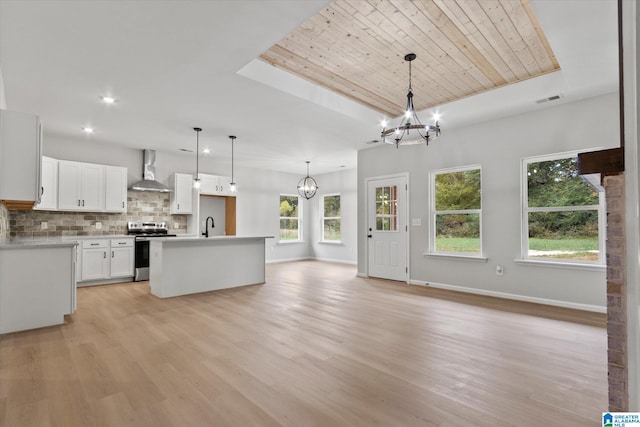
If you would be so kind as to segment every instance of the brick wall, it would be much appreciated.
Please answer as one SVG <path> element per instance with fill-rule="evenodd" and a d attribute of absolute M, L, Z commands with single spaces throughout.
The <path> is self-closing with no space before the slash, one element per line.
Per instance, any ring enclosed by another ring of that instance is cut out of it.
<path fill-rule="evenodd" d="M 608 359 L 609 411 L 626 412 L 628 408 L 628 396 L 627 329 L 626 283 L 625 264 L 625 199 L 624 174 L 604 177 L 603 182 L 606 193 L 607 217 L 607 239 L 606 246 L 607 268 L 607 311 Z"/>
<path fill-rule="evenodd" d="M 9 237 L 9 215 L 8 211 L 5 206 L 0 203 L 0 241 L 5 239 Z"/>
<path fill-rule="evenodd" d="M 170 215 L 169 193 L 128 191 L 127 213 L 95 213 L 79 212 L 29 211 L 9 211 L 9 229 L 11 238 L 36 238 L 70 236 L 103 235 L 127 234 L 127 221 L 166 221 L 172 233 L 178 234 L 186 233 L 187 217 L 183 215 Z M 43 230 L 41 225 L 43 221 L 47 223 L 47 228 Z M 96 228 L 97 221 L 101 223 L 101 229 Z M 175 223 L 179 225 L 178 229 L 173 228 Z M 0 210 L 0 223 L 2 214 Z"/>

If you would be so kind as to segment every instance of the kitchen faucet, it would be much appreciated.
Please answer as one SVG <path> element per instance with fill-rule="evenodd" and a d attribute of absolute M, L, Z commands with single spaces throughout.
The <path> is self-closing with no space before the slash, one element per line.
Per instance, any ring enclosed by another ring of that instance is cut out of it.
<path fill-rule="evenodd" d="M 209 218 L 211 221 L 211 227 L 214 228 L 215 228 L 214 222 L 214 218 L 210 216 L 206 218 L 205 225 L 205 232 L 201 234 L 208 238 L 209 236 Z"/>

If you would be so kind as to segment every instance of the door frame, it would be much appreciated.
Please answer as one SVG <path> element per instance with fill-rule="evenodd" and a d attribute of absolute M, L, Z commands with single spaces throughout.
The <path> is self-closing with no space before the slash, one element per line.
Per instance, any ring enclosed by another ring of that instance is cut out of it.
<path fill-rule="evenodd" d="M 410 192 L 410 177 L 409 172 L 402 172 L 392 174 L 369 177 L 365 177 L 365 183 L 364 190 L 366 194 L 365 199 L 366 212 L 365 223 L 365 253 L 366 275 L 369 278 L 369 240 L 366 236 L 368 233 L 369 222 L 371 211 L 371 204 L 369 198 L 369 183 L 374 180 L 398 178 L 404 178 L 406 183 L 406 193 L 405 197 L 406 205 L 405 209 L 406 238 L 406 258 L 407 270 L 406 283 L 409 284 L 411 280 L 411 256 L 409 248 L 410 248 L 410 232 L 408 231 L 410 224 L 410 200 L 409 196 Z"/>

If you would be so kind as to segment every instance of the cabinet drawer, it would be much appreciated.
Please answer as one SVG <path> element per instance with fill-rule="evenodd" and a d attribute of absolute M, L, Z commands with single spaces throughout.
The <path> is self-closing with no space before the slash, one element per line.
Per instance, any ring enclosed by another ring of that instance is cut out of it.
<path fill-rule="evenodd" d="M 107 239 L 98 239 L 94 240 L 82 240 L 82 249 L 99 248 L 108 248 L 109 246 L 109 240 Z"/>
<path fill-rule="evenodd" d="M 112 249 L 118 247 L 133 247 L 134 245 L 134 239 L 111 239 L 110 241 L 111 247 Z"/>

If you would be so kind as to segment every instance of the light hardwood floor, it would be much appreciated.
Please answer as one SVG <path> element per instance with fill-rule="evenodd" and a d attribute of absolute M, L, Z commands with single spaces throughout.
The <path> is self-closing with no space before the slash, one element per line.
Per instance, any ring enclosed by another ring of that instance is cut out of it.
<path fill-rule="evenodd" d="M 379 280 L 356 278 L 353 266 L 308 261 L 267 266 L 267 284 L 162 300 L 151 296 L 146 282 L 79 288 L 78 309 L 65 325 L 0 336 L 0 425 L 5 426 L 364 426 L 598 426 L 607 402 L 606 337 L 603 315 L 449 292 Z"/>

